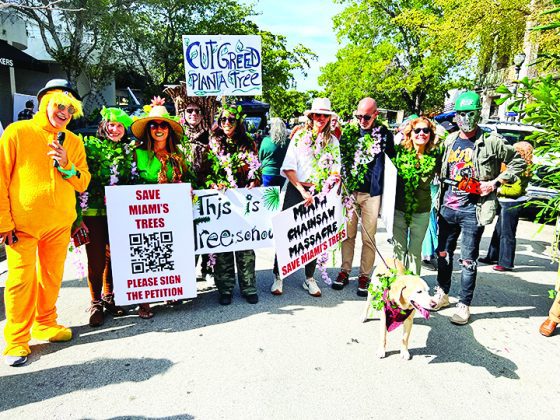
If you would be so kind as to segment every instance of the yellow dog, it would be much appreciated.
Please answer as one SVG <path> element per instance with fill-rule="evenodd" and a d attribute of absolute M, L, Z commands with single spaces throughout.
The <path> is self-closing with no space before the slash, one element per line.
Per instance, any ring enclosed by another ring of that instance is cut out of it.
<path fill-rule="evenodd" d="M 378 358 L 384 358 L 386 354 L 387 333 L 403 324 L 403 333 L 400 353 L 402 359 L 409 360 L 411 356 L 408 350 L 408 343 L 412 328 L 414 316 L 417 309 L 427 320 L 429 316 L 429 310 L 431 306 L 431 300 L 428 284 L 417 275 L 406 275 L 402 263 L 396 260 L 387 260 L 387 264 L 397 270 L 397 277 L 391 285 L 389 289 L 384 292 L 384 308 L 378 312 L 380 320 L 380 342 L 377 353 Z M 378 265 L 374 271 L 372 278 L 372 285 L 379 284 L 379 278 L 388 274 L 389 267 Z M 367 305 L 363 322 L 369 320 L 372 307 L 372 294 L 368 293 Z"/>

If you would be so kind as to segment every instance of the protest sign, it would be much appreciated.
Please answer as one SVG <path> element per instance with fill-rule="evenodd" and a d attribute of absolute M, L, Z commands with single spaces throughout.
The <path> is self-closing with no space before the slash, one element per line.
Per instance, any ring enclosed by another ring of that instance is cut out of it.
<path fill-rule="evenodd" d="M 380 213 L 380 217 L 386 229 L 389 238 L 393 238 L 393 228 L 395 208 L 395 204 L 397 181 L 397 169 L 389 157 L 385 155 L 383 191 Z"/>
<path fill-rule="evenodd" d="M 284 278 L 318 257 L 322 253 L 346 238 L 347 234 L 344 216 L 343 217 L 341 198 L 335 188 L 322 198 L 315 196 L 313 205 L 306 207 L 302 203 L 289 208 L 276 215 L 272 220 L 280 277 Z"/>
<path fill-rule="evenodd" d="M 105 187 L 115 298 L 116 303 L 120 305 L 196 297 L 196 288 L 192 214 L 191 184 L 157 184 L 151 185 L 113 186 Z"/>
<path fill-rule="evenodd" d="M 195 243 L 195 254 L 203 254 L 247 250 L 274 246 L 271 218 L 278 213 L 280 201 L 280 191 L 278 187 L 248 188 L 229 189 L 224 192 L 216 190 L 194 190 L 195 201 L 193 212 Z"/>
<path fill-rule="evenodd" d="M 257 35 L 183 35 L 183 48 L 186 77 L 187 95 L 192 96 L 219 96 L 224 95 L 241 96 L 246 95 L 253 96 L 262 94 L 262 75 L 261 38 Z"/>

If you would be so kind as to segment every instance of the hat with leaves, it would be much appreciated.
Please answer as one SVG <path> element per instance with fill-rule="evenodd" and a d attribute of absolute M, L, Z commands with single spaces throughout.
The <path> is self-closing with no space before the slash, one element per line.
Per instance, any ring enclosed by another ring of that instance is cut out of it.
<path fill-rule="evenodd" d="M 100 112 L 103 120 L 109 122 L 116 122 L 120 123 L 127 129 L 132 125 L 133 121 L 132 117 L 129 116 L 126 112 L 119 108 L 110 107 L 110 108 L 103 107 Z"/>
<path fill-rule="evenodd" d="M 168 112 L 167 108 L 164 106 L 165 100 L 158 96 L 153 98 L 151 104 L 144 107 L 144 110 L 147 115 L 141 117 L 132 123 L 131 128 L 131 132 L 137 139 L 146 140 L 147 125 L 152 121 L 164 121 L 169 124 L 169 125 L 175 134 L 177 142 L 181 140 L 184 134 L 184 130 L 175 117 L 171 116 Z"/>

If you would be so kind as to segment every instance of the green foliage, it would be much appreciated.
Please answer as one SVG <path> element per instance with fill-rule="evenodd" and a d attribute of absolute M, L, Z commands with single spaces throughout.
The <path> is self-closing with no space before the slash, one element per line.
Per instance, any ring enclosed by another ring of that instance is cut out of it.
<path fill-rule="evenodd" d="M 265 192 L 264 193 L 264 204 L 267 209 L 272 210 L 277 210 L 280 206 L 280 189 L 278 188 L 266 188 Z"/>
<path fill-rule="evenodd" d="M 105 209 L 105 194 L 104 187 L 110 185 L 116 184 L 121 185 L 129 185 L 134 184 L 139 180 L 133 169 L 134 164 L 134 153 L 135 143 L 126 144 L 118 142 L 113 142 L 109 140 L 102 140 L 96 137 L 90 136 L 83 139 L 86 152 L 88 166 L 92 177 L 88 190 L 88 207 L 92 209 Z"/>
<path fill-rule="evenodd" d="M 373 280 L 368 286 L 368 290 L 372 298 L 371 303 L 372 307 L 378 311 L 382 311 L 385 304 L 384 299 L 384 295 L 385 291 L 389 290 L 392 284 L 396 279 L 398 275 L 396 269 L 390 269 L 387 273 L 381 276 L 377 277 L 378 283 L 374 284 Z"/>
<path fill-rule="evenodd" d="M 339 39 L 348 41 L 347 45 L 337 53 L 337 61 L 324 67 L 319 82 L 325 85 L 325 89 L 335 108 L 341 110 L 342 115 L 348 116 L 362 97 L 372 96 L 385 108 L 404 109 L 411 113 L 418 113 L 434 109 L 442 104 L 447 91 L 459 83 L 460 79 L 451 75 L 460 73 L 457 70 L 459 64 L 456 60 L 453 52 L 441 47 L 437 41 L 439 24 L 443 19 L 441 8 L 436 5 L 434 1 L 406 0 L 397 1 L 393 0 L 338 0 L 348 6 L 343 12 L 335 17 L 334 23 Z"/>
<path fill-rule="evenodd" d="M 415 150 L 409 150 L 397 144 L 396 149 L 397 153 L 393 161 L 397 169 L 399 175 L 404 181 L 405 207 L 404 218 L 409 227 L 412 220 L 412 216 L 416 211 L 418 207 L 418 201 L 415 196 L 415 192 L 418 188 L 420 180 L 433 179 L 436 171 L 436 165 L 439 158 L 439 149 L 435 149 L 430 153 L 423 154 L 422 156 L 418 157 Z"/>
<path fill-rule="evenodd" d="M 314 96 L 309 92 L 301 92 L 294 90 L 279 90 L 272 95 L 270 100 L 271 104 L 271 112 L 272 116 L 280 117 L 284 120 L 288 120 L 292 118 L 301 116 L 305 110 L 310 108 L 311 103 Z"/>
<path fill-rule="evenodd" d="M 68 79 L 75 85 L 78 77 L 82 72 L 90 77 L 90 86 L 92 93 L 103 87 L 112 76 L 116 68 L 113 45 L 117 26 L 115 22 L 121 21 L 126 14 L 127 8 L 132 4 L 132 0 L 64 0 L 56 3 L 55 7 L 44 7 L 48 2 L 41 0 L 21 0 L 14 7 L 14 12 L 37 25 L 47 53 L 61 66 Z"/>
<path fill-rule="evenodd" d="M 535 155 L 542 157 L 547 165 L 543 167 L 548 169 L 540 179 L 543 184 L 557 189 L 560 184 L 560 144 L 558 140 L 560 136 L 560 80 L 551 76 L 547 76 L 542 78 L 532 79 L 525 78 L 519 81 L 519 85 L 516 92 L 509 91 L 501 98 L 496 101 L 502 103 L 509 99 L 513 99 L 507 108 L 521 114 L 525 123 L 541 126 L 542 131 L 536 131 L 527 139 L 535 144 Z M 560 197 L 558 196 L 547 201 L 532 201 L 531 203 L 541 208 L 537 216 L 538 220 L 552 221 L 560 215 Z M 505 92 L 505 88 L 500 90 Z"/>

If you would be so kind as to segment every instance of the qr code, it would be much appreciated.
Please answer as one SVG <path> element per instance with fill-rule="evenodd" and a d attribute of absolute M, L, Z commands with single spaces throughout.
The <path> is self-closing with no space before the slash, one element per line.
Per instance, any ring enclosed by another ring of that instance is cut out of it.
<path fill-rule="evenodd" d="M 174 269 L 173 252 L 173 236 L 171 231 L 166 232 L 156 232 L 147 234 L 141 233 L 130 234 L 129 239 L 131 262 L 131 270 L 133 274 L 155 272 Z"/>

